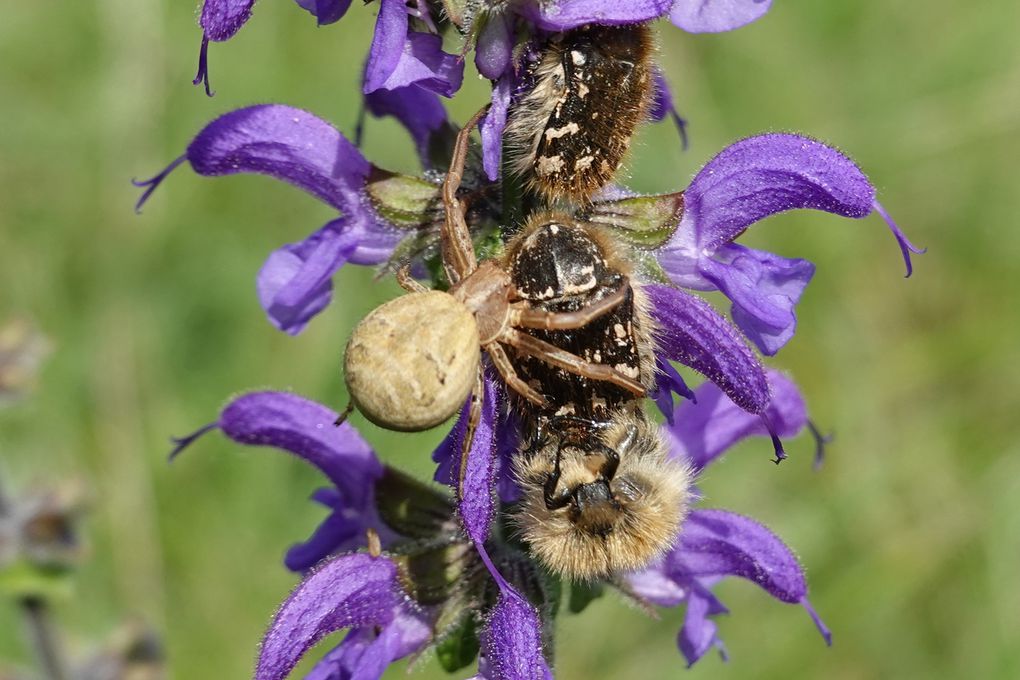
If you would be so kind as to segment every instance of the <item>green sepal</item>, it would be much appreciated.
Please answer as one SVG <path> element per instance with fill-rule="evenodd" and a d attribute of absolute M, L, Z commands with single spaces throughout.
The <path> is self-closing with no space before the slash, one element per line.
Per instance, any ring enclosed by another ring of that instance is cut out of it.
<path fill-rule="evenodd" d="M 441 0 L 445 11 L 445 15 L 448 20 L 460 29 L 464 28 L 466 22 L 469 20 L 472 13 L 472 0 Z"/>
<path fill-rule="evenodd" d="M 473 663 L 479 652 L 480 646 L 477 631 L 477 622 L 473 616 L 467 616 L 455 627 L 449 630 L 445 637 L 435 645 L 436 656 L 443 669 L 449 673 L 455 672 Z"/>
<path fill-rule="evenodd" d="M 419 539 L 430 538 L 456 530 L 452 497 L 433 486 L 422 482 L 387 465 L 382 476 L 376 483 L 375 492 L 376 506 L 383 521 L 396 532 L 411 539 Z"/>
<path fill-rule="evenodd" d="M 398 565 L 405 592 L 418 603 L 426 606 L 440 604 L 444 604 L 464 588 L 475 570 L 476 557 L 474 553 L 472 544 L 456 541 L 433 544 L 410 544 L 400 548 L 400 553 L 390 557 Z"/>
<path fill-rule="evenodd" d="M 373 166 L 368 179 L 366 190 L 368 196 L 379 215 L 399 228 L 406 229 L 417 229 L 429 224 L 441 217 L 441 187 L 422 178 L 393 173 Z"/>
<path fill-rule="evenodd" d="M 590 583 L 578 582 L 571 582 L 570 595 L 568 605 L 569 611 L 574 614 L 580 613 L 591 603 L 604 595 L 605 589 L 601 583 L 597 582 Z"/>
<path fill-rule="evenodd" d="M 637 248 L 654 249 L 662 246 L 671 238 L 682 218 L 684 205 L 683 191 L 674 193 L 649 196 L 640 196 L 595 203 L 584 217 L 589 222 L 606 226 L 625 242 Z"/>

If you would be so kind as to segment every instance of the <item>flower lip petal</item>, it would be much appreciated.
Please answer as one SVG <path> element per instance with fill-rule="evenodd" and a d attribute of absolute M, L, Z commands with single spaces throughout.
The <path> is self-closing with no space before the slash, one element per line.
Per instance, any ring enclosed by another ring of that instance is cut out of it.
<path fill-rule="evenodd" d="M 757 20 L 769 11 L 772 0 L 676 0 L 670 14 L 670 19 L 673 24 L 690 33 L 713 33 L 733 30 Z"/>
<path fill-rule="evenodd" d="M 661 354 L 668 359 L 678 361 L 703 374 L 720 387 L 735 403 L 748 412 L 758 414 L 765 410 L 771 397 L 768 382 L 763 367 L 735 328 L 703 300 L 673 287 L 657 284 L 650 284 L 643 287 L 650 299 L 650 310 L 660 328 L 657 339 Z"/>
<path fill-rule="evenodd" d="M 402 56 L 408 29 L 407 11 L 404 0 L 381 0 L 375 28 L 365 71 L 364 90 L 366 94 L 382 86 L 385 81 L 396 68 Z"/>
<path fill-rule="evenodd" d="M 743 439 L 754 436 L 769 436 L 769 430 L 761 418 L 737 406 L 714 384 L 707 382 L 695 389 L 696 400 L 683 402 L 676 408 L 672 424 L 664 429 L 676 455 L 682 456 L 697 471 L 706 467 Z M 770 384 L 772 397 L 765 413 L 779 436 L 794 437 L 807 425 L 807 412 L 803 398 L 794 382 L 778 371 L 766 370 L 767 378 Z"/>
<path fill-rule="evenodd" d="M 277 613 L 262 643 L 255 675 L 256 680 L 283 680 L 305 652 L 326 635 L 342 628 L 371 625 L 384 626 L 393 620 L 395 611 L 403 602 L 397 582 L 397 566 L 384 557 L 375 558 L 365 554 L 345 554 L 325 563 L 306 577 L 295 589 Z"/>
<path fill-rule="evenodd" d="M 606 25 L 619 25 L 637 23 L 650 20 L 663 16 L 670 10 L 673 0 L 562 0 L 527 0 L 516 7 L 516 11 L 541 29 L 549 31 L 558 31 L 567 30 L 591 23 Z"/>
<path fill-rule="evenodd" d="M 297 4 L 317 18 L 318 25 L 321 26 L 333 23 L 337 21 L 345 15 L 353 0 L 295 0 Z"/>
<path fill-rule="evenodd" d="M 722 247 L 715 258 L 703 258 L 698 264 L 698 271 L 719 290 L 732 301 L 731 318 L 765 356 L 774 356 L 792 337 L 796 328 L 794 309 L 815 271 L 815 266 L 807 260 L 784 258 L 765 251 L 760 251 L 732 243 Z"/>

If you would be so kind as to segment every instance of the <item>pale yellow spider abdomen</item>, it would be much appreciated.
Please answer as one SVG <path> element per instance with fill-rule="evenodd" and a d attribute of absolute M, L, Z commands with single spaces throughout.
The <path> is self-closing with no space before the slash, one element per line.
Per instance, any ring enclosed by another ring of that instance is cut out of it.
<path fill-rule="evenodd" d="M 465 402 L 477 378 L 480 353 L 477 325 L 473 314 L 460 302 L 447 293 L 438 290 L 404 295 L 378 307 L 362 320 L 354 330 L 345 350 L 344 363 L 345 379 L 352 402 L 366 418 L 379 426 L 398 431 L 420 431 L 436 426 L 450 418 Z"/>

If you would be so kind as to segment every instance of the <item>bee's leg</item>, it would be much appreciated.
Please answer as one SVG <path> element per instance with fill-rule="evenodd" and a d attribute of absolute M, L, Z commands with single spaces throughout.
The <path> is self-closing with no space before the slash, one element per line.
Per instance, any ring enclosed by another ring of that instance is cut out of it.
<path fill-rule="evenodd" d="M 456 284 L 477 268 L 477 261 L 469 229 L 464 216 L 464 208 L 456 195 L 462 181 L 471 132 L 488 109 L 488 104 L 481 109 L 466 123 L 457 136 L 449 168 L 442 187 L 442 198 L 444 206 L 445 218 L 440 230 L 440 238 L 443 264 L 451 284 Z"/>
<path fill-rule="evenodd" d="M 624 278 L 623 283 L 617 291 L 610 295 L 577 311 L 571 312 L 550 312 L 532 308 L 527 300 L 511 304 L 510 326 L 532 328 L 548 330 L 568 330 L 581 328 L 596 319 L 612 311 L 628 299 L 631 291 L 628 280 Z"/>
<path fill-rule="evenodd" d="M 410 265 L 406 264 L 397 270 L 396 275 L 397 282 L 406 292 L 416 293 L 427 292 L 431 290 L 414 279 L 410 274 Z"/>
<path fill-rule="evenodd" d="M 507 329 L 499 339 L 511 345 L 524 354 L 534 357 L 551 365 L 571 373 L 592 379 L 612 383 L 629 391 L 639 397 L 646 397 L 646 390 L 638 381 L 623 374 L 608 365 L 589 362 L 576 355 L 561 349 L 552 344 L 513 329 Z"/>
<path fill-rule="evenodd" d="M 497 342 L 492 342 L 484 346 L 496 368 L 508 386 L 529 401 L 539 407 L 545 407 L 546 399 L 518 376 L 510 360 L 502 346 Z"/>
<path fill-rule="evenodd" d="M 544 485 L 544 502 L 548 510 L 556 510 L 567 506 L 572 501 L 572 495 L 569 489 L 566 489 L 557 496 L 556 491 L 561 475 L 560 463 L 561 459 L 562 441 L 557 450 L 553 471 L 548 476 Z"/>
<path fill-rule="evenodd" d="M 619 452 L 613 448 L 603 444 L 599 444 L 596 449 L 602 451 L 606 459 L 599 472 L 604 481 L 609 482 L 614 478 L 620 462 Z"/>

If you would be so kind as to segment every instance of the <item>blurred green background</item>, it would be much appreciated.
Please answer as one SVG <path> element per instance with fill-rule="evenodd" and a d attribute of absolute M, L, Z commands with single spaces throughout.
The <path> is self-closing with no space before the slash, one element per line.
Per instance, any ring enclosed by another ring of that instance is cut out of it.
<path fill-rule="evenodd" d="M 764 20 L 730 34 L 693 36 L 661 23 L 662 59 L 693 139 L 686 153 L 669 124 L 646 128 L 630 165 L 635 190 L 677 190 L 716 151 L 741 136 L 768 130 L 801 131 L 841 146 L 870 174 L 885 205 L 917 244 L 930 248 L 906 281 L 896 246 L 878 216 L 855 222 L 809 211 L 778 216 L 751 230 L 742 242 L 817 262 L 818 272 L 799 307 L 799 333 L 773 364 L 790 371 L 802 386 L 815 420 L 838 435 L 825 468 L 812 474 L 807 437 L 788 443 L 793 459 L 776 469 L 766 440 L 750 441 L 709 471 L 705 503 L 755 516 L 795 547 L 808 571 L 814 604 L 835 633 L 835 646 L 827 650 L 802 610 L 775 601 L 746 581 L 725 582 L 718 591 L 733 613 L 717 620 L 733 660 L 725 665 L 712 654 L 688 672 L 673 644 L 683 613 L 665 610 L 656 622 L 609 596 L 576 617 L 561 617 L 556 659 L 559 678 L 847 678 L 1020 677 L 1020 359 L 1017 311 L 1020 195 L 1020 2 L 999 0 L 980 3 L 780 0 Z M 249 676 L 260 634 L 295 579 L 279 563 L 286 546 L 306 536 L 324 515 L 305 498 L 322 480 L 296 460 L 210 436 L 169 467 L 167 438 L 211 421 L 231 393 L 258 387 L 288 388 L 335 406 L 345 403 L 338 357 L 354 322 L 397 287 L 371 284 L 372 271 L 347 267 L 336 277 L 337 301 L 298 338 L 284 336 L 266 323 L 254 295 L 254 275 L 271 249 L 301 238 L 331 217 L 331 210 L 293 188 L 258 176 L 206 179 L 180 168 L 136 217 L 130 177 L 150 175 L 177 155 L 206 120 L 240 105 L 274 100 L 309 109 L 353 132 L 360 70 L 377 6 L 356 3 L 342 22 L 321 29 L 290 1 L 264 0 L 235 40 L 211 46 L 213 100 L 191 85 L 200 38 L 191 1 L 7 2 L 0 29 L 0 319 L 30 317 L 55 346 L 33 397 L 0 413 L 0 473 L 15 487 L 65 478 L 83 479 L 91 494 L 91 560 L 78 578 L 76 596 L 56 609 L 72 648 L 82 648 L 131 612 L 144 616 L 164 633 L 174 678 L 237 678 Z M 415 436 L 388 434 L 353 418 L 386 459 L 423 474 L 442 430 Z M 369 121 L 364 150 L 381 167 L 416 170 L 410 140 L 390 121 Z M 14 608 L 0 602 L 0 660 L 27 659 Z M 449 109 L 461 121 L 484 101 L 487 88 L 470 70 L 467 85 Z M 446 677 L 430 659 L 416 678 Z"/>

